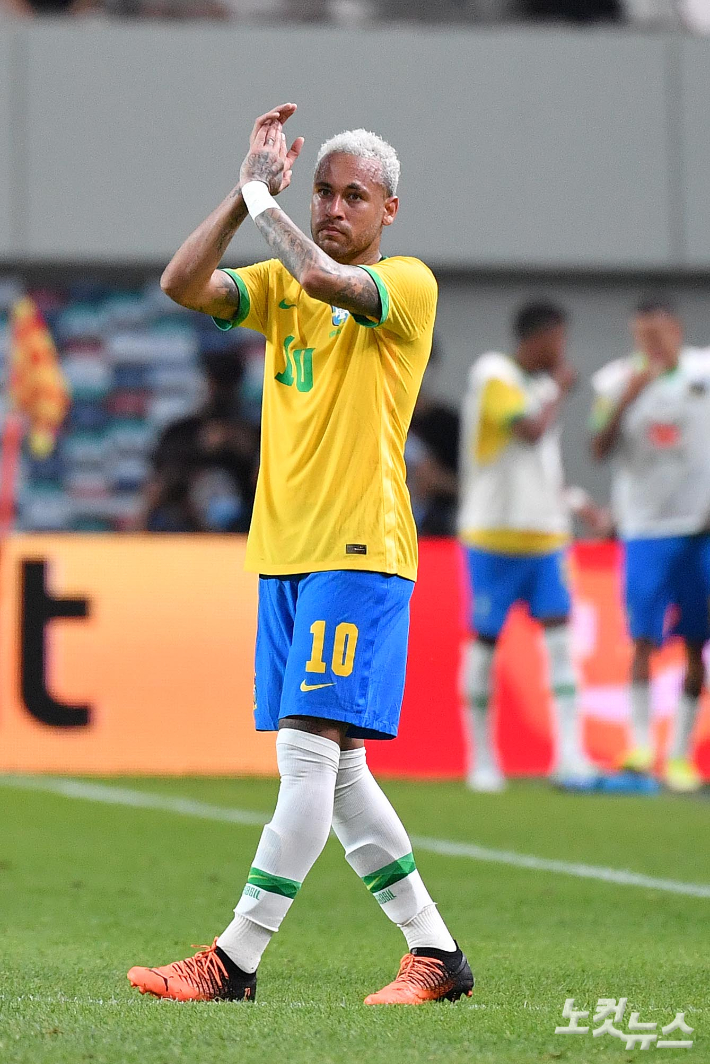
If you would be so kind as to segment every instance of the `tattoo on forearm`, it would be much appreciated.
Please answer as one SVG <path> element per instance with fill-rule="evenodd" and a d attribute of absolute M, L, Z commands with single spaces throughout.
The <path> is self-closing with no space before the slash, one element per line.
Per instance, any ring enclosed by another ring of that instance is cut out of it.
<path fill-rule="evenodd" d="M 224 227 L 217 240 L 217 249 L 220 254 L 221 255 L 231 240 L 235 232 L 234 227 L 232 225 Z"/>
<path fill-rule="evenodd" d="M 311 267 L 316 267 L 327 280 L 330 301 L 338 307 L 371 317 L 378 317 L 380 312 L 380 300 L 378 291 L 372 279 L 364 270 L 336 263 L 299 229 L 284 212 L 264 211 L 255 221 L 271 250 L 296 280 L 301 281 Z"/>
<path fill-rule="evenodd" d="M 289 218 L 281 211 L 276 212 L 266 211 L 258 216 L 256 223 L 270 248 L 292 275 L 300 281 L 310 267 L 315 266 L 327 269 L 336 264 L 319 249 L 313 241 L 307 238 Z"/>
<path fill-rule="evenodd" d="M 237 206 L 233 215 L 230 219 L 228 223 L 224 225 L 217 239 L 217 250 L 221 254 L 227 246 L 244 220 L 248 217 L 248 211 L 242 199 Z M 241 190 L 238 185 L 229 196 L 230 199 L 235 199 L 241 196 Z"/>

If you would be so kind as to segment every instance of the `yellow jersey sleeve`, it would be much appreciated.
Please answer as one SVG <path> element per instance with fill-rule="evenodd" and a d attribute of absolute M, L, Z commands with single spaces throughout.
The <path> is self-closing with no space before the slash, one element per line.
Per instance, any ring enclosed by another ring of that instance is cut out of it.
<path fill-rule="evenodd" d="M 610 397 L 605 395 L 598 395 L 595 399 L 592 409 L 590 419 L 590 428 L 592 432 L 599 432 L 606 427 L 614 413 L 616 405 Z"/>
<path fill-rule="evenodd" d="M 253 265 L 237 269 L 227 268 L 223 270 L 235 281 L 239 290 L 240 300 L 238 312 L 232 320 L 213 318 L 217 327 L 225 331 L 241 325 L 262 334 L 266 333 L 268 314 L 268 302 L 270 283 L 270 267 L 275 260 L 266 260 Z"/>
<path fill-rule="evenodd" d="M 359 266 L 372 277 L 378 289 L 381 305 L 381 313 L 378 321 L 357 315 L 352 316 L 358 324 L 372 328 L 379 328 L 406 341 L 412 341 L 431 328 L 436 309 L 438 290 L 436 279 L 427 266 L 418 259 L 400 256 L 381 260 L 378 264 Z"/>
<path fill-rule="evenodd" d="M 497 378 L 491 378 L 486 382 L 481 399 L 478 423 L 475 442 L 475 458 L 481 465 L 492 461 L 509 442 L 511 434 L 511 427 L 514 421 L 525 414 L 527 403 L 525 394 L 519 387 Z"/>

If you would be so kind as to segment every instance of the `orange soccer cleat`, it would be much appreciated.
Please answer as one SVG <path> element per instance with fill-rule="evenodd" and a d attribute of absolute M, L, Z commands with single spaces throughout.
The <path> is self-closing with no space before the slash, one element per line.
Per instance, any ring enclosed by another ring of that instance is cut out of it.
<path fill-rule="evenodd" d="M 200 947 L 200 951 L 192 957 L 159 968 L 132 967 L 127 976 L 132 986 L 137 987 L 143 994 L 148 993 L 158 997 L 180 1001 L 245 1000 L 253 1001 L 256 994 L 256 973 L 243 973 L 218 946 L 216 937 L 211 946 Z"/>
<path fill-rule="evenodd" d="M 402 958 L 399 971 L 395 980 L 377 992 L 369 995 L 365 1000 L 366 1005 L 391 1004 L 415 1005 L 444 1000 L 457 1001 L 462 995 L 471 996 L 474 984 L 474 978 L 467 960 L 462 951 L 457 947 L 455 954 L 448 954 L 443 951 L 427 951 L 423 953 L 416 948 Z"/>

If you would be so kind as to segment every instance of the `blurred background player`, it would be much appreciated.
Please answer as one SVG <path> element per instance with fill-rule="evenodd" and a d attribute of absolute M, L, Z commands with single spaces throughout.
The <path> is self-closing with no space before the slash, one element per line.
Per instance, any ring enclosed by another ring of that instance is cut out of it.
<path fill-rule="evenodd" d="M 465 545 L 473 594 L 473 637 L 466 649 L 462 675 L 473 749 L 467 778 L 470 788 L 493 792 L 505 786 L 492 735 L 491 703 L 493 666 L 497 641 L 512 605 L 522 601 L 543 628 L 557 727 L 557 745 L 552 774 L 562 784 L 581 788 L 592 784 L 596 774 L 583 752 L 569 629 L 570 600 L 564 551 L 570 537 L 569 503 L 565 492 L 558 417 L 563 403 L 577 377 L 566 357 L 567 313 L 553 302 L 535 301 L 522 306 L 515 315 L 512 327 L 517 346 L 513 356 L 493 351 L 480 357 L 471 368 L 462 421 L 459 535 Z M 598 510 L 585 499 L 582 514 L 593 522 L 599 518 Z"/>
<path fill-rule="evenodd" d="M 671 790 L 688 791 L 700 786 L 700 777 L 690 758 L 690 742 L 704 679 L 703 646 L 710 635 L 708 620 L 708 584 L 705 567 L 710 539 L 710 352 L 683 345 L 683 328 L 673 304 L 664 298 L 648 298 L 639 303 L 631 322 L 635 353 L 610 363 L 594 374 L 593 453 L 598 460 L 613 459 L 612 501 L 615 521 L 625 545 L 626 607 L 634 649 L 631 678 L 631 744 L 619 766 L 640 773 L 650 773 L 654 762 L 651 728 L 650 662 L 652 653 L 669 633 L 682 636 L 687 652 L 687 668 L 675 718 L 664 778 Z M 669 628 L 670 606 L 679 609 L 678 623 Z"/>

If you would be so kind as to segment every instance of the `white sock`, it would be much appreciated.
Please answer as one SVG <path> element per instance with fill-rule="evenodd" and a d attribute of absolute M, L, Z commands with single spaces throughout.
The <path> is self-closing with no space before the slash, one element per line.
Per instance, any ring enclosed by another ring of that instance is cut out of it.
<path fill-rule="evenodd" d="M 338 744 L 324 737 L 292 729 L 282 729 L 276 740 L 277 759 L 281 781 L 276 807 L 270 823 L 264 827 L 244 892 L 235 910 L 235 916 L 241 918 L 232 922 L 217 943 L 243 971 L 254 971 L 273 932 L 277 931 L 304 879 L 326 843 L 332 820 L 334 795 L 340 752 Z"/>
<path fill-rule="evenodd" d="M 469 775 L 477 769 L 495 770 L 499 769 L 492 728 L 492 715 L 490 711 L 491 695 L 491 678 L 496 646 L 473 639 L 466 648 L 463 663 L 461 688 L 468 707 L 469 739 Z"/>
<path fill-rule="evenodd" d="M 649 681 L 632 682 L 630 691 L 632 739 L 634 747 L 650 748 L 651 742 L 651 687 Z"/>
<path fill-rule="evenodd" d="M 689 758 L 690 753 L 690 742 L 699 706 L 700 699 L 683 691 L 681 694 L 674 719 L 672 739 L 669 751 L 669 759 Z"/>
<path fill-rule="evenodd" d="M 344 848 L 347 861 L 363 880 L 386 914 L 403 931 L 409 948 L 420 946 L 453 951 L 456 945 L 428 892 L 415 865 L 410 840 L 397 814 L 368 769 L 364 748 L 342 752 L 335 790 L 333 829 Z"/>
<path fill-rule="evenodd" d="M 557 765 L 573 767 L 586 761 L 577 693 L 577 680 L 572 657 L 569 624 L 543 629 L 548 661 L 549 682 L 554 704 L 557 735 Z"/>
<path fill-rule="evenodd" d="M 406 923 L 399 925 L 405 937 L 409 951 L 417 947 L 425 949 L 434 948 L 452 951 L 456 950 L 456 945 L 441 917 L 435 904 L 433 903 L 424 908 L 411 920 Z"/>
<path fill-rule="evenodd" d="M 260 962 L 262 956 L 274 932 L 235 912 L 235 916 L 224 932 L 219 936 L 217 944 L 244 972 L 251 973 L 255 972 Z"/>

